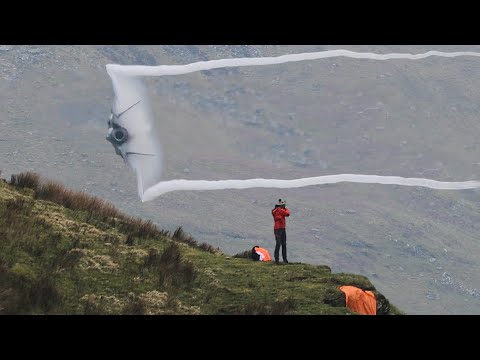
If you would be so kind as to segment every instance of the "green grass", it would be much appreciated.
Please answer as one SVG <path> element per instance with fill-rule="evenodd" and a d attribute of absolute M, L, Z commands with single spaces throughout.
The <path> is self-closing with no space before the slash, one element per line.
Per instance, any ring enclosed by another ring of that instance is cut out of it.
<path fill-rule="evenodd" d="M 0 314 L 345 314 L 352 313 L 342 304 L 337 286 L 348 284 L 375 291 L 374 287 L 366 277 L 349 274 L 332 274 L 329 267 L 295 263 L 287 265 L 277 265 L 228 256 L 207 244 L 198 245 L 192 236 L 185 234 L 180 226 L 172 235 L 147 224 L 141 220 L 128 217 L 99 199 L 68 190 L 59 184 L 55 185 L 56 192 L 44 192 L 41 187 L 50 186 L 34 174 L 21 174 L 11 179 L 11 184 L 0 181 Z M 388 314 L 401 314 L 395 307 L 390 306 Z M 377 293 L 382 302 L 388 305 L 388 301 Z"/>

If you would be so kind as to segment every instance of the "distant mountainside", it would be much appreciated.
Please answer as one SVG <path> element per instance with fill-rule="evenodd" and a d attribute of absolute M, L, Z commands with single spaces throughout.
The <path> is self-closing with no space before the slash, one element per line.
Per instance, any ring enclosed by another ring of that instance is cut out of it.
<path fill-rule="evenodd" d="M 104 137 L 114 92 L 104 66 L 109 63 L 158 65 L 237 57 L 268 56 L 342 48 L 356 51 L 384 53 L 397 52 L 419 53 L 434 49 L 444 51 L 480 51 L 480 46 L 454 45 L 352 45 L 272 46 L 250 45 L 228 46 L 200 45 L 128 46 L 53 46 L 2 45 L 0 51 L 0 151 L 3 155 L 0 164 L 4 176 L 30 171 L 109 201 L 124 212 L 148 220 L 173 233 L 180 223 L 186 232 L 230 255 L 258 245 L 273 250 L 274 242 L 270 211 L 277 198 L 285 198 L 292 212 L 287 224 L 289 258 L 295 262 L 327 265 L 335 272 L 355 273 L 367 276 L 378 290 L 408 314 L 480 314 L 479 215 L 480 191 L 444 191 L 421 188 L 362 184 L 341 184 L 293 189 L 259 189 L 168 193 L 152 202 L 142 203 L 136 193 L 136 179 Z M 222 69 L 148 80 L 153 105 L 162 133 L 161 140 L 165 154 L 164 179 L 243 179 L 259 177 L 285 179 L 347 173 L 422 177 L 446 181 L 480 180 L 478 153 L 480 147 L 478 58 L 462 57 L 449 59 L 434 57 L 417 61 L 404 60 L 382 61 L 336 58 L 271 66 Z"/>
<path fill-rule="evenodd" d="M 179 227 L 173 233 L 159 229 L 150 222 L 128 216 L 102 200 L 69 190 L 57 183 L 43 181 L 33 173 L 14 176 L 11 185 L 0 180 L 0 301 L 0 314 L 195 314 L 352 314 L 345 306 L 345 297 L 337 288 L 342 285 L 351 285 L 374 291 L 378 300 L 379 314 L 402 314 L 363 276 L 342 273 L 333 274 L 328 266 L 317 266 L 300 263 L 280 265 L 225 255 L 208 244 L 199 244 Z"/>

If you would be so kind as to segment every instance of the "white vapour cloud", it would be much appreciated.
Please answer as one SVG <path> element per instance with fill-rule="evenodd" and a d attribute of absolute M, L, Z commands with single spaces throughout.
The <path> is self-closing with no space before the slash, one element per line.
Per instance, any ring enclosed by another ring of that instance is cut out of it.
<path fill-rule="evenodd" d="M 158 125 L 154 118 L 147 91 L 142 77 L 134 76 L 124 76 L 110 73 L 115 91 L 115 99 L 112 111 L 118 115 L 130 107 L 132 107 L 117 119 L 117 124 L 125 128 L 128 132 L 129 140 L 121 146 L 125 154 L 134 153 L 130 155 L 126 155 L 126 161 L 135 171 L 137 178 L 137 187 L 140 198 L 145 190 L 157 183 L 161 178 L 161 173 L 163 160 Z M 139 155 L 136 153 L 148 154 L 150 155 Z"/>
<path fill-rule="evenodd" d="M 129 76 L 151 76 L 180 75 L 199 71 L 230 67 L 255 66 L 281 64 L 290 62 L 294 62 L 334 57 L 346 57 L 359 59 L 382 60 L 404 59 L 411 60 L 418 60 L 433 56 L 445 57 L 449 58 L 463 56 L 475 56 L 480 57 L 480 53 L 476 52 L 449 52 L 431 51 L 420 54 L 396 53 L 387 54 L 365 53 L 357 52 L 341 49 L 318 52 L 291 54 L 274 57 L 244 58 L 223 59 L 207 61 L 202 61 L 184 65 L 138 66 L 140 65 L 132 65 L 128 66 L 115 64 L 107 64 L 107 71 Z"/>
<path fill-rule="evenodd" d="M 442 190 L 456 190 L 478 188 L 480 185 L 480 181 L 449 182 L 445 182 L 421 178 L 407 178 L 396 176 L 362 175 L 358 174 L 339 174 L 288 180 L 270 179 L 266 179 L 260 178 L 256 179 L 236 180 L 220 180 L 216 181 L 204 180 L 188 180 L 180 179 L 160 182 L 145 191 L 142 201 L 148 201 L 168 192 L 180 190 L 210 190 L 233 189 L 264 188 L 295 188 L 315 185 L 330 184 L 342 182 L 365 183 L 371 183 L 391 185 L 416 186 L 425 187 Z"/>
<path fill-rule="evenodd" d="M 274 57 L 244 58 L 223 59 L 197 62 L 184 65 L 171 65 L 149 66 L 106 64 L 107 71 L 112 80 L 115 95 L 114 108 L 117 114 L 139 101 L 141 102 L 123 115 L 118 125 L 125 127 L 132 136 L 122 147 L 128 148 L 126 152 L 152 153 L 156 156 L 128 155 L 125 160 L 136 171 L 138 193 L 143 202 L 148 201 L 168 192 L 183 190 L 203 190 L 242 189 L 263 187 L 276 188 L 293 188 L 342 182 L 392 184 L 406 186 L 418 186 L 446 190 L 460 190 L 480 187 L 480 181 L 445 182 L 419 178 L 406 178 L 395 176 L 361 175 L 350 174 L 330 175 L 289 180 L 267 179 L 226 180 L 217 181 L 180 179 L 161 182 L 162 156 L 158 132 L 142 77 L 152 76 L 180 75 L 199 71 L 230 67 L 253 66 L 261 66 L 334 57 L 346 57 L 358 59 L 381 60 L 381 61 L 398 59 L 417 60 L 433 56 L 452 58 L 462 56 L 471 56 L 480 57 L 479 52 L 450 52 L 430 51 L 420 54 L 399 53 L 383 54 L 357 52 L 341 49 L 318 52 L 291 54 Z"/>

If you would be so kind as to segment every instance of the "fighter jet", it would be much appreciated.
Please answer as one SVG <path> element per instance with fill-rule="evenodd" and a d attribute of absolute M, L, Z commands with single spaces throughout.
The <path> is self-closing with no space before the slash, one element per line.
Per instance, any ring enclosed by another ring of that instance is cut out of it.
<path fill-rule="evenodd" d="M 127 129 L 123 127 L 118 124 L 118 119 L 129 110 L 138 104 L 142 100 L 140 100 L 129 107 L 125 110 L 118 114 L 111 110 L 111 114 L 108 123 L 108 132 L 106 140 L 110 142 L 113 146 L 117 155 L 119 155 L 126 161 L 127 156 L 132 154 L 139 155 L 150 156 L 154 156 L 154 154 L 149 154 L 134 152 L 126 152 L 121 146 L 129 141 L 129 135 Z"/>

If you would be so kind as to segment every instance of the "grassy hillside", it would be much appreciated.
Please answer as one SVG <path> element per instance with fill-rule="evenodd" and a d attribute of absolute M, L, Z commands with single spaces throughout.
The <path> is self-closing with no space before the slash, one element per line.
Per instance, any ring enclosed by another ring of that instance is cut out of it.
<path fill-rule="evenodd" d="M 275 265 L 226 255 L 207 244 L 199 244 L 180 227 L 173 233 L 160 230 L 150 222 L 127 216 L 100 199 L 66 189 L 61 184 L 43 180 L 33 172 L 12 176 L 11 182 L 0 181 L 0 314 L 350 314 L 344 303 L 344 295 L 335 287 L 346 284 L 376 291 L 381 314 L 401 314 L 373 286 L 366 277 L 349 274 L 332 274 L 329 267 L 304 264 Z"/>

